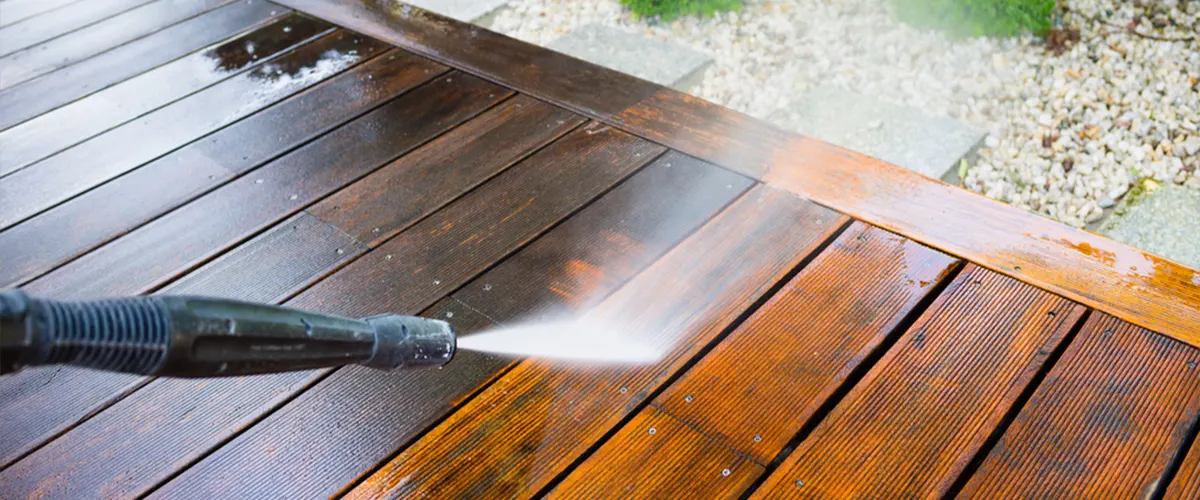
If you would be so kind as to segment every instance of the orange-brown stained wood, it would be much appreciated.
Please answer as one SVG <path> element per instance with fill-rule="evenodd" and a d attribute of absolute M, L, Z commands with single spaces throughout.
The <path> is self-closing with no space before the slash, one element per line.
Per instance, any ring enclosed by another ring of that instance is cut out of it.
<path fill-rule="evenodd" d="M 566 366 L 544 361 L 525 361 L 506 374 L 352 491 L 349 498 L 430 496 L 447 497 L 527 497 L 537 493 L 646 399 L 661 384 L 734 321 L 764 293 L 848 220 L 777 189 L 759 187 L 746 194 L 720 215 L 586 315 L 586 319 L 664 350 L 659 362 L 643 366 Z"/>
<path fill-rule="evenodd" d="M 1184 500 L 1200 498 L 1200 439 L 1194 439 L 1192 444 L 1179 469 L 1167 489 L 1163 498 L 1167 500 Z"/>
<path fill-rule="evenodd" d="M 969 481 L 960 496 L 967 498 L 1152 498 L 1161 485 L 1168 463 L 1182 451 L 1200 409 L 1200 350 L 1106 315 L 1095 312 Z"/>
<path fill-rule="evenodd" d="M 661 409 L 765 464 L 772 461 L 821 406 L 846 381 L 851 372 L 870 356 L 916 307 L 953 269 L 958 260 L 893 234 L 856 222 L 756 313 L 654 401 Z"/>
<path fill-rule="evenodd" d="M 356 366 L 337 371 L 204 460 L 189 468 L 151 496 L 165 498 L 257 498 L 268 497 L 309 498 L 328 497 L 350 486 L 486 384 L 514 361 L 461 350 L 452 363 L 432 375 L 421 372 L 381 372 Z M 455 321 L 465 312 L 505 323 L 538 311 L 577 309 L 611 292 L 747 188 L 750 181 L 721 168 L 669 152 L 567 220 L 471 282 L 453 296 L 421 315 Z M 562 273 L 574 264 L 586 265 L 590 272 L 578 276 Z M 552 291 L 568 283 L 574 294 L 567 298 Z"/>
<path fill-rule="evenodd" d="M 762 485 L 754 498 L 862 498 L 943 496 L 982 446 L 1046 360 L 1086 311 L 1083 307 L 1020 282 L 972 265 L 965 269 L 914 324 Z"/>
<path fill-rule="evenodd" d="M 653 407 L 646 407 L 586 461 L 577 468 L 548 494 L 547 498 L 622 498 L 668 499 L 675 498 L 735 499 L 765 471 L 763 467 L 713 438 Z"/>

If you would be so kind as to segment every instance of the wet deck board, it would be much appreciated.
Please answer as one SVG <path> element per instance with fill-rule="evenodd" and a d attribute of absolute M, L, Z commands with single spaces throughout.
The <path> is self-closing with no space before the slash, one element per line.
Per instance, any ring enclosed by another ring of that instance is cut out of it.
<path fill-rule="evenodd" d="M 62 1 L 0 0 L 27 18 L 0 28 L 46 38 L 0 59 L 34 62 L 28 81 L 0 90 L 0 144 L 16 145 L 0 183 L 0 284 L 60 298 L 143 293 L 195 293 L 270 302 L 352 316 L 389 312 L 446 317 L 462 334 L 567 314 L 602 319 L 663 349 L 664 358 L 647 366 L 583 366 L 464 352 L 442 370 L 389 373 L 354 367 L 215 380 L 154 379 L 65 368 L 33 369 L 0 379 L 0 497 L 229 497 L 580 496 L 740 498 L 780 495 L 1044 495 L 1193 496 L 1200 466 L 1200 390 L 1194 348 L 1200 326 L 1200 273 L 1091 235 L 1080 233 L 668 89 L 404 5 L 343 0 L 153 0 L 105 0 L 68 14 Z M 976 232 L 934 222 L 945 214 L 976 219 Z M 213 60 L 229 60 L 222 74 L 200 68 Z M 113 21 L 130 22 L 130 33 L 116 33 Z M 36 46 L 62 61 L 32 57 Z"/>

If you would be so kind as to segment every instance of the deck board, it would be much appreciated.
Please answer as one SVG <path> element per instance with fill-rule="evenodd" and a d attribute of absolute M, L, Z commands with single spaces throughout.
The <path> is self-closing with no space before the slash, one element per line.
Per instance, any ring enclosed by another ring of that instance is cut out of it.
<path fill-rule="evenodd" d="M 780 465 L 756 493 L 754 498 L 809 497 L 943 496 L 1007 414 L 1039 370 L 1083 315 L 1083 307 L 976 266 L 968 266 L 805 440 Z"/>
<path fill-rule="evenodd" d="M 41 43 L 133 8 L 146 4 L 154 0 L 92 0 L 50 16 L 39 16 L 0 28 L 0 57 L 25 48 Z M 0 6 L 0 14 L 7 16 L 7 10 Z"/>
<path fill-rule="evenodd" d="M 498 374 L 503 372 L 512 360 L 462 352 L 464 358 L 436 372 L 383 373 L 357 367 L 337 371 L 264 421 L 155 493 L 160 497 L 206 496 L 247 498 L 278 495 L 295 498 L 327 497 L 347 487 Z M 448 305 L 444 301 L 421 314 L 455 321 L 465 312 L 505 323 L 539 310 L 576 308 L 588 302 L 583 297 L 600 297 L 612 291 L 745 188 L 744 178 L 736 191 L 725 187 L 738 180 L 731 174 L 711 165 L 684 165 L 677 159 L 663 159 L 639 172 L 568 220 L 465 286 L 463 290 L 478 290 L 486 283 L 497 297 L 519 289 L 522 300 L 490 303 L 485 312 L 455 296 Z M 546 263 L 549 269 L 575 270 L 582 262 L 590 272 L 569 274 L 574 297 L 559 294 L 565 278 L 558 272 L 522 273 L 532 259 Z M 243 470 L 249 473 L 229 478 L 229 469 Z M 337 403 L 349 399 L 359 402 L 352 406 Z M 661 166 L 675 160 L 675 171 Z M 688 207 L 686 213 L 673 210 L 681 205 Z"/>
<path fill-rule="evenodd" d="M 1193 441 L 1176 474 L 1170 483 L 1163 497 L 1168 500 L 1177 500 L 1192 499 L 1200 497 L 1200 441 L 1193 437 Z"/>
<path fill-rule="evenodd" d="M 6 0 L 0 8 L 3 12 L 3 16 L 0 19 L 0 26 L 6 26 L 20 22 L 35 16 L 41 15 L 70 4 L 82 0 Z"/>
<path fill-rule="evenodd" d="M 213 10 L 90 58 L 0 91 L 0 130 L 6 129 L 83 97 L 90 95 L 163 64 L 286 14 L 292 10 L 260 0 L 242 0 Z"/>
<path fill-rule="evenodd" d="M 968 498 L 994 498 L 1002 496 L 1041 497 L 1052 494 L 1076 498 L 1110 498 L 1153 497 L 1158 489 L 1166 487 L 1162 480 L 1169 462 L 1182 452 L 1200 413 L 1200 351 L 1101 313 L 1095 313 L 967 484 L 962 495 Z M 1036 481 L 1021 480 L 1036 477 Z"/>
<path fill-rule="evenodd" d="M 522 362 L 349 493 L 348 498 L 390 497 L 423 495 L 504 497 L 533 495 L 545 487 L 649 397 L 652 392 L 735 320 L 763 294 L 843 226 L 846 219 L 782 192 L 761 187 L 751 191 L 588 314 L 592 321 L 605 321 L 606 328 L 643 333 L 645 341 L 669 350 L 660 362 L 644 367 L 575 368 L 537 361 Z M 699 296 L 684 294 L 682 290 L 704 290 Z"/>

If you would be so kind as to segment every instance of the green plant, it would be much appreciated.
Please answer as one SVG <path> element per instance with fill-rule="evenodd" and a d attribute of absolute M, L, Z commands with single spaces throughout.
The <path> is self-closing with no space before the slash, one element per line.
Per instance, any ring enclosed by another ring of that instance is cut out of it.
<path fill-rule="evenodd" d="M 743 0 L 621 0 L 622 4 L 628 7 L 639 17 L 650 17 L 659 16 L 664 21 L 669 21 L 680 16 L 698 14 L 704 16 L 710 16 L 718 12 L 737 10 Z"/>
<path fill-rule="evenodd" d="M 1055 0 L 891 0 L 898 17 L 903 21 L 921 28 L 937 29 L 957 37 L 986 36 L 1013 36 L 1028 32 L 1044 36 L 1052 27 L 1052 17 L 1055 7 Z"/>

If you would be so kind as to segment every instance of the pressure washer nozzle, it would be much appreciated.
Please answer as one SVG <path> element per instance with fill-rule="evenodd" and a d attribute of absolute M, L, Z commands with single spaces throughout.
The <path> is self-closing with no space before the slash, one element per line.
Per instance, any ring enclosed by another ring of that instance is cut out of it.
<path fill-rule="evenodd" d="M 371 358 L 359 364 L 373 368 L 389 370 L 426 365 L 442 366 L 451 360 L 456 350 L 456 335 L 448 322 L 412 316 L 392 315 L 381 315 L 366 318 L 363 320 L 374 329 L 376 337 L 375 348 Z"/>

